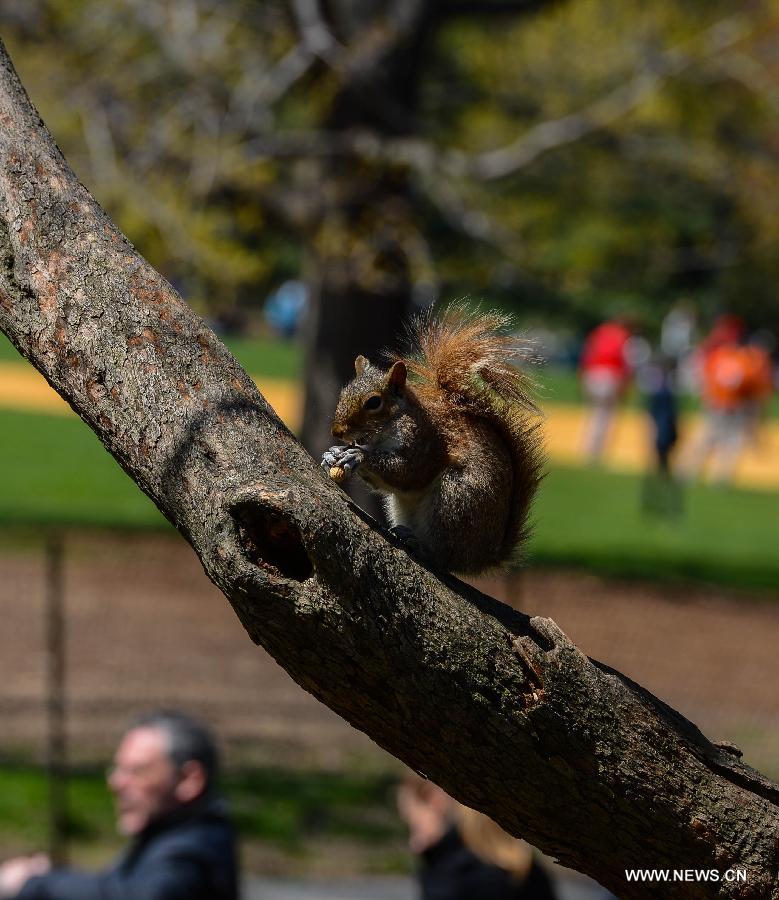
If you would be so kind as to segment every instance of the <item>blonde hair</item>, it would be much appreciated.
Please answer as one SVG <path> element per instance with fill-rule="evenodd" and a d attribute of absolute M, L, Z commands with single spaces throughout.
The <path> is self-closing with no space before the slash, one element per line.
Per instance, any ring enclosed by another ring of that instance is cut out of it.
<path fill-rule="evenodd" d="M 511 836 L 487 816 L 457 803 L 456 823 L 464 844 L 481 860 L 507 871 L 518 880 L 522 881 L 527 877 L 533 862 L 532 848 L 524 841 Z"/>
<path fill-rule="evenodd" d="M 438 785 L 409 770 L 402 780 L 401 785 L 418 799 L 430 803 L 439 798 L 445 799 L 450 806 L 447 817 L 456 828 L 465 846 L 478 858 L 484 862 L 498 867 L 506 871 L 520 883 L 528 876 L 533 862 L 533 849 L 524 841 L 511 836 L 487 816 L 461 804 L 450 797 Z"/>

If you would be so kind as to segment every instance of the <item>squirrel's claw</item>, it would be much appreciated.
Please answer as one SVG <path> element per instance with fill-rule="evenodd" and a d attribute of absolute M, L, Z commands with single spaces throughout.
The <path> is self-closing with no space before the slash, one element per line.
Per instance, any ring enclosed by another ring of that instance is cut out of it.
<path fill-rule="evenodd" d="M 329 468 L 335 466 L 338 457 L 336 451 L 343 449 L 339 447 L 332 447 L 323 453 L 321 464 L 322 468 Z"/>
<path fill-rule="evenodd" d="M 362 461 L 364 456 L 364 451 L 357 447 L 337 446 L 333 446 L 324 453 L 322 459 L 321 466 L 327 470 L 338 469 L 342 469 L 347 476 L 352 474 L 353 472 Z"/>

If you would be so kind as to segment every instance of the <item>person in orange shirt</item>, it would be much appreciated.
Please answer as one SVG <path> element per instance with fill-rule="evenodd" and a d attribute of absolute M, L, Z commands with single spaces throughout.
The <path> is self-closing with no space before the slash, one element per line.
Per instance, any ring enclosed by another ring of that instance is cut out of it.
<path fill-rule="evenodd" d="M 743 338 L 739 342 L 729 341 L 717 345 L 704 354 L 702 366 L 702 398 L 704 406 L 704 426 L 683 470 L 686 476 L 698 476 L 709 459 L 712 482 L 726 483 L 731 481 L 742 452 L 750 436 L 755 434 L 760 415 L 773 390 L 773 371 L 770 355 L 756 343 L 747 342 Z"/>

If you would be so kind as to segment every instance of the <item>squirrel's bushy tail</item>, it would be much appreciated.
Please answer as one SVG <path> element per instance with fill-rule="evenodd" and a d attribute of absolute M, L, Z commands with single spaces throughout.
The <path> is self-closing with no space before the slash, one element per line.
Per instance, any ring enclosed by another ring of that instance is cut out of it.
<path fill-rule="evenodd" d="M 512 461 L 514 494 L 502 548 L 502 561 L 508 561 L 518 555 L 519 547 L 527 535 L 527 515 L 541 477 L 542 463 L 541 441 L 538 425 L 539 410 L 532 398 L 532 381 L 516 367 L 515 362 L 522 352 L 521 343 L 508 332 L 513 323 L 510 317 L 499 313 L 478 313 L 459 305 L 451 305 L 442 314 L 419 317 L 411 328 L 415 352 L 409 357 L 403 357 L 408 369 L 424 391 L 442 391 L 466 414 L 489 421 L 507 445 Z"/>

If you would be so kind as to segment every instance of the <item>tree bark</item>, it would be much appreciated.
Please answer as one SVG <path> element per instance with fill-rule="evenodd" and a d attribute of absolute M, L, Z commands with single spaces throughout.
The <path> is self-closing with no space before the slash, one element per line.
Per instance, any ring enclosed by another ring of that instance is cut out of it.
<path fill-rule="evenodd" d="M 550 620 L 520 614 L 445 575 L 438 577 L 415 562 L 332 484 L 286 429 L 226 349 L 156 272 L 138 255 L 76 179 L 38 118 L 0 45 L 0 327 L 103 441 L 104 445 L 194 547 L 208 576 L 224 591 L 252 640 L 263 645 L 297 682 L 382 746 L 454 795 L 573 868 L 589 873 L 621 897 L 657 897 L 658 885 L 626 881 L 625 868 L 746 869 L 748 882 L 670 882 L 661 894 L 670 897 L 779 897 L 779 788 L 704 737 L 696 727 L 630 680 L 583 655 Z"/>

